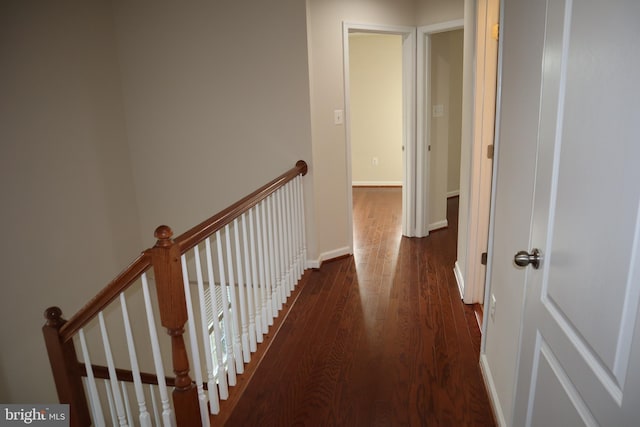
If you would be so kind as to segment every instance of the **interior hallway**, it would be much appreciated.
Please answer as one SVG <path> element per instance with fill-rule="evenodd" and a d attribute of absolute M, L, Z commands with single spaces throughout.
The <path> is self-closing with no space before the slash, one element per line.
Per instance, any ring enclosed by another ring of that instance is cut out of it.
<path fill-rule="evenodd" d="M 290 426 L 294 425 L 377 426 L 421 425 L 436 426 L 495 426 L 478 365 L 480 334 L 472 309 L 461 302 L 453 272 L 456 249 L 457 225 L 457 198 L 449 199 L 448 214 L 449 227 L 432 233 L 426 239 L 401 238 L 401 190 L 392 188 L 354 188 L 354 256 L 324 264 L 320 270 L 312 272 L 297 301 L 227 424 L 233 426 Z"/>

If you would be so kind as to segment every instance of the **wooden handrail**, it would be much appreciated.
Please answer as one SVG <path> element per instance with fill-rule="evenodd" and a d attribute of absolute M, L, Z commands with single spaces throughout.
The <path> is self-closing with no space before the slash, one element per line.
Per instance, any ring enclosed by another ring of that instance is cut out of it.
<path fill-rule="evenodd" d="M 307 162 L 299 160 L 294 167 L 262 187 L 208 219 L 197 225 L 175 238 L 174 240 L 179 246 L 181 253 L 183 254 L 214 233 L 220 230 L 242 214 L 258 204 L 285 184 L 299 175 L 306 175 L 308 170 Z"/>
<path fill-rule="evenodd" d="M 81 309 L 64 324 L 59 331 L 62 342 L 68 342 L 75 334 L 101 311 L 105 308 L 144 273 L 151 265 L 151 257 L 145 252 L 138 256 L 139 257 L 115 278 Z"/>
<path fill-rule="evenodd" d="M 107 366 L 91 364 L 91 366 L 94 377 L 101 379 L 110 379 L 109 370 Z M 116 368 L 116 376 L 119 381 L 133 382 L 133 371 Z M 140 372 L 141 382 L 144 384 L 149 384 L 158 385 L 158 380 L 156 374 L 153 374 L 144 372 Z M 78 363 L 78 369 L 81 375 L 85 377 L 87 376 L 87 369 L 84 363 Z M 173 387 L 175 384 L 175 377 L 165 377 L 166 386 Z"/>
<path fill-rule="evenodd" d="M 308 168 L 306 161 L 299 160 L 294 167 L 260 188 L 222 211 L 190 229 L 174 239 L 180 248 L 180 252 L 184 253 L 212 234 L 221 229 L 243 213 L 259 203 L 273 193 L 279 188 L 300 174 L 306 175 Z M 151 258 L 147 249 L 142 254 L 64 324 L 60 330 L 61 342 L 68 342 L 77 332 L 115 299 L 135 281 L 145 271 L 151 266 Z"/>

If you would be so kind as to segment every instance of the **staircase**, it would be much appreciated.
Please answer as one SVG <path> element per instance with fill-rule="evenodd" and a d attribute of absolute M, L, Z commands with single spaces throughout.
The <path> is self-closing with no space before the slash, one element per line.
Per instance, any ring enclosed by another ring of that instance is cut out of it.
<path fill-rule="evenodd" d="M 147 249 L 78 312 L 65 321 L 59 307 L 47 308 L 43 332 L 60 402 L 70 404 L 71 426 L 108 425 L 133 426 L 205 426 L 222 423 L 241 393 L 296 295 L 296 287 L 304 281 L 306 253 L 303 177 L 307 172 L 306 162 L 298 161 L 294 167 L 241 200 L 177 237 L 167 225 L 155 229 L 156 245 Z M 170 338 L 157 334 L 162 327 Z"/>

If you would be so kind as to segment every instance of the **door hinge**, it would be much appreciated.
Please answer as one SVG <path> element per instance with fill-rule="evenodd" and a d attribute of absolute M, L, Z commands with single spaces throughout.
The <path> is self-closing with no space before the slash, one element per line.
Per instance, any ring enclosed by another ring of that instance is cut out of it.
<path fill-rule="evenodd" d="M 481 255 L 481 264 L 483 265 L 487 265 L 487 260 L 488 254 L 487 252 L 483 252 Z"/>
<path fill-rule="evenodd" d="M 487 146 L 487 158 L 489 159 L 493 159 L 494 155 L 494 145 L 492 144 Z"/>
<path fill-rule="evenodd" d="M 492 36 L 497 42 L 499 39 L 499 23 L 497 23 L 492 26 Z"/>

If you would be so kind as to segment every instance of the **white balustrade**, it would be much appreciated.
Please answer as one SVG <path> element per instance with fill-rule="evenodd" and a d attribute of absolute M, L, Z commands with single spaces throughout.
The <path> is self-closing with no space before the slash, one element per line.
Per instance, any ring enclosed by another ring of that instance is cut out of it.
<path fill-rule="evenodd" d="M 231 247 L 231 232 L 228 224 L 225 228 L 225 242 L 227 265 L 228 282 L 227 287 L 227 291 L 230 297 L 231 309 L 231 316 L 233 347 L 234 359 L 236 366 L 236 372 L 241 375 L 244 371 L 244 367 L 241 344 L 239 321 L 239 310 L 235 286 L 235 275 L 233 259 Z"/>
<path fill-rule="evenodd" d="M 241 218 L 243 242 L 244 268 L 245 286 L 247 309 L 249 321 L 249 329 L 248 333 L 249 337 L 249 362 L 250 360 L 250 354 L 257 350 L 255 318 L 255 310 L 253 290 L 253 281 L 249 251 L 249 232 L 246 219 L 247 214 L 243 214 Z M 252 213 L 250 209 L 248 213 Z"/>
<path fill-rule="evenodd" d="M 187 332 L 189 344 L 190 372 L 197 388 L 203 426 L 209 427 L 210 415 L 220 413 L 220 400 L 228 399 L 231 387 L 237 384 L 237 378 L 265 338 L 269 328 L 305 271 L 306 259 L 306 233 L 302 176 L 298 176 L 180 256 L 187 313 Z M 146 272 L 139 276 L 145 311 L 129 309 L 132 296 L 119 295 L 125 346 L 117 346 L 118 358 L 122 358 L 126 349 L 130 366 L 117 371 L 109 337 L 114 331 L 108 331 L 104 313 L 98 312 L 97 323 L 107 367 L 105 376 L 104 368 L 92 365 L 86 333 L 97 329 L 80 328 L 77 335 L 86 372 L 85 386 L 93 425 L 101 427 L 111 424 L 122 426 L 129 425 L 175 427 L 176 423 L 166 378 L 163 356 L 156 327 L 155 309 Z M 140 333 L 140 329 L 133 326 L 145 315 L 149 335 L 147 340 L 136 339 L 134 332 Z M 152 363 L 156 379 L 149 381 L 149 374 L 141 373 L 140 362 Z M 99 391 L 96 376 L 104 378 L 104 391 Z M 138 354 L 153 356 L 139 361 Z M 188 280 L 194 273 L 195 281 Z M 143 349 L 140 344 L 151 347 Z"/>
<path fill-rule="evenodd" d="M 162 422 L 164 427 L 173 427 L 176 425 L 174 413 L 170 405 L 167 387 L 166 383 L 164 367 L 162 359 L 156 326 L 146 273 L 142 273 L 141 277 L 147 322 L 152 350 L 155 371 L 158 383 L 158 389 L 161 397 L 162 413 Z"/>
<path fill-rule="evenodd" d="M 139 420 L 142 427 L 151 427 L 151 422 L 150 415 L 147 410 L 140 372 L 136 352 L 131 326 L 124 293 L 120 293 L 120 297 L 121 307 L 123 318 L 131 367 L 136 397 L 138 405 Z M 127 406 L 129 413 L 131 409 Z M 125 400 L 128 406 L 128 399 Z M 131 415 L 128 420 L 132 420 Z"/>
<path fill-rule="evenodd" d="M 213 323 L 213 319 L 209 316 L 213 313 L 213 305 L 211 310 L 206 310 L 206 304 L 204 284 L 200 256 L 199 247 L 195 245 L 194 250 L 196 271 L 201 320 L 200 328 L 202 333 L 202 341 L 206 350 L 204 352 L 207 370 L 207 386 L 211 408 L 211 413 L 215 414 L 219 413 L 219 401 L 214 373 L 212 354 L 211 349 L 207 349 L 210 344 L 209 323 Z M 210 292 L 210 298 L 212 297 Z"/>
<path fill-rule="evenodd" d="M 218 367 L 217 374 L 219 393 L 221 399 L 227 399 L 229 394 L 227 382 L 227 376 L 224 364 L 222 337 L 222 333 L 220 327 L 218 307 L 224 305 L 222 298 L 222 292 L 219 293 L 215 292 L 215 286 L 213 264 L 213 259 L 211 247 L 210 238 L 205 239 L 205 246 L 207 266 L 207 270 L 209 285 L 209 292 L 211 300 L 212 320 L 214 336 L 214 350 Z"/>
<path fill-rule="evenodd" d="M 105 427 L 105 421 L 101 406 L 96 383 L 86 340 L 83 329 L 80 329 L 79 334 L 79 338 L 81 345 L 81 349 L 87 373 L 87 387 L 89 391 L 89 397 L 92 414 L 93 422 L 96 427 Z"/>
<path fill-rule="evenodd" d="M 239 297 L 239 303 L 241 328 L 241 341 L 242 355 L 244 363 L 250 363 L 250 348 L 249 343 L 246 289 L 244 279 L 244 275 L 241 252 L 239 233 L 239 223 L 237 219 L 233 221 L 235 249 L 235 263 L 237 274 L 237 282 L 236 291 Z"/>
<path fill-rule="evenodd" d="M 184 253 L 181 258 L 183 281 L 188 317 L 187 323 L 188 327 L 189 340 L 191 345 L 191 355 L 193 362 L 191 365 L 192 370 L 194 373 L 200 409 L 202 424 L 205 427 L 209 427 L 209 419 L 207 405 L 207 397 L 204 391 L 202 370 L 200 358 L 199 341 L 197 337 L 195 317 L 192 300 L 186 260 Z M 205 345 L 209 344 L 205 341 Z"/>
<path fill-rule="evenodd" d="M 220 285 L 222 292 L 223 301 L 222 305 L 224 332 L 225 336 L 226 352 L 227 361 L 226 365 L 229 381 L 228 380 L 229 386 L 236 386 L 236 373 L 232 337 L 233 329 L 229 309 L 229 304 L 230 298 L 229 293 L 229 289 L 226 283 L 225 269 L 224 264 L 224 257 L 222 249 L 222 233 L 218 231 L 216 240 L 217 248 L 220 279 Z"/>
<path fill-rule="evenodd" d="M 254 218 L 253 213 L 259 214 L 257 205 L 255 208 L 249 211 L 249 231 L 250 237 L 252 282 L 251 283 L 251 293 L 253 294 L 254 326 L 254 335 L 252 337 L 252 351 L 256 351 L 257 347 L 257 343 L 263 342 L 262 315 L 262 302 L 260 298 L 260 283 L 258 280 L 258 274 L 256 248 L 256 237 L 254 225 Z"/>
<path fill-rule="evenodd" d="M 113 399 L 115 406 L 118 421 L 120 426 L 128 426 L 123 399 L 119 388 L 115 365 L 112 353 L 105 322 L 103 312 L 99 312 L 98 316 L 105 354 L 107 361 L 107 365 L 111 382 L 111 388 L 113 395 Z"/>

